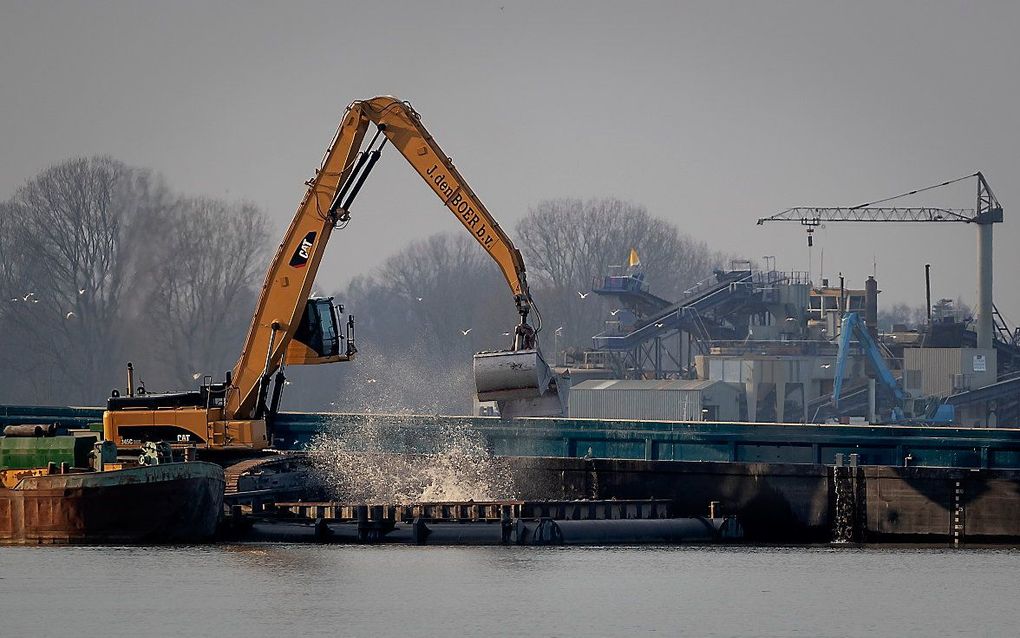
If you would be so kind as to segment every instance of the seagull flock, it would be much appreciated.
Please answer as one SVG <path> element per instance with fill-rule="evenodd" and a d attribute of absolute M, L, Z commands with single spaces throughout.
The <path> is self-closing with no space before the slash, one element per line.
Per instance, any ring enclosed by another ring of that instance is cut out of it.
<path fill-rule="evenodd" d="M 35 292 L 29 292 L 20 297 L 15 296 L 10 298 L 10 302 L 18 302 L 38 304 L 40 301 Z M 66 321 L 77 317 L 78 315 L 73 311 L 68 311 L 64 317 Z M 77 292 L 80 297 L 86 294 L 86 288 L 78 288 Z"/>

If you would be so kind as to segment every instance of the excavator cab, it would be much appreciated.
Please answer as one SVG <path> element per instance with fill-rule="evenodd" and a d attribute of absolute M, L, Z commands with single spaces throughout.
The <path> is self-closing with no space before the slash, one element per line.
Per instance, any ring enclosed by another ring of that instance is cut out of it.
<path fill-rule="evenodd" d="M 285 362 L 288 365 L 311 365 L 350 360 L 356 351 L 354 343 L 354 316 L 348 318 L 346 336 L 340 329 L 340 318 L 344 310 L 342 305 L 334 305 L 332 296 L 327 298 L 309 298 L 294 337 L 287 346 Z"/>

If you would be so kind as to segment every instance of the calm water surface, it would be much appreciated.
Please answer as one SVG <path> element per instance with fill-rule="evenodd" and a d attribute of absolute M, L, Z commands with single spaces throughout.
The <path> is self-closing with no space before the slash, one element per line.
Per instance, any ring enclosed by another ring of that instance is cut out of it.
<path fill-rule="evenodd" d="M 221 545 L 196 547 L 122 548 L 0 548 L 0 636 L 220 636 L 616 636 L 638 634 L 709 636 L 1020 636 L 1020 550 L 1000 549 L 659 548 L 443 548 L 288 545 Z"/>

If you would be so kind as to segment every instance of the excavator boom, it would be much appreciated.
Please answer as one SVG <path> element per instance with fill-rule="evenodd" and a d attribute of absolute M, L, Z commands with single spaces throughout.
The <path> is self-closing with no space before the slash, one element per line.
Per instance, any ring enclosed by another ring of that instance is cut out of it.
<path fill-rule="evenodd" d="M 422 124 L 419 115 L 407 104 L 389 96 L 353 102 L 348 108 L 270 264 L 239 360 L 223 383 L 205 383 L 199 391 L 135 396 L 130 381 L 126 397 L 113 392 L 104 415 L 104 436 L 119 445 L 140 445 L 143 440 L 172 441 L 178 445 L 203 444 L 206 448 L 225 451 L 261 449 L 272 444 L 272 418 L 278 408 L 284 385 L 283 366 L 348 361 L 355 356 L 353 316 L 348 320 L 346 336 L 340 334 L 339 309 L 328 299 L 308 297 L 330 236 L 350 220 L 350 207 L 387 142 L 401 153 L 500 268 L 510 288 L 520 317 L 512 349 L 475 356 L 476 387 L 481 400 L 542 399 L 549 403 L 551 375 L 537 348 L 537 330 L 527 322 L 532 306 L 522 256 Z M 372 124 L 377 128 L 366 149 L 361 147 Z M 275 373 L 275 385 L 270 398 L 269 383 Z"/>
<path fill-rule="evenodd" d="M 284 356 L 298 328 L 317 271 L 332 229 L 350 219 L 349 206 L 379 156 L 380 148 L 360 151 L 370 124 L 375 124 L 380 134 L 397 149 L 498 265 L 510 288 L 521 319 L 514 351 L 535 350 L 535 358 L 541 360 L 535 348 L 534 332 L 526 322 L 532 305 L 522 255 L 423 125 L 417 112 L 407 103 L 392 97 L 378 97 L 350 104 L 318 170 L 309 187 L 267 273 L 242 353 L 232 372 L 225 413 L 232 419 L 252 418 L 264 398 L 267 380 L 285 361 Z M 304 362 L 322 363 L 349 359 L 353 353 Z M 531 378 L 530 370 L 521 376 Z"/>

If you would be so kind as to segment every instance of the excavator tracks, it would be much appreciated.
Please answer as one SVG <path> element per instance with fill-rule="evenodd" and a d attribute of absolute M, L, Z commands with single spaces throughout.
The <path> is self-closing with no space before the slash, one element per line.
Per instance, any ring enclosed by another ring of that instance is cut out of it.
<path fill-rule="evenodd" d="M 242 477 L 258 475 L 256 482 L 260 491 L 283 488 L 289 491 L 294 489 L 293 482 L 297 479 L 303 480 L 307 472 L 307 455 L 302 452 L 280 452 L 275 455 L 255 458 L 247 459 L 226 467 L 224 471 L 226 483 L 225 494 L 228 497 L 239 494 L 239 487 Z"/>

